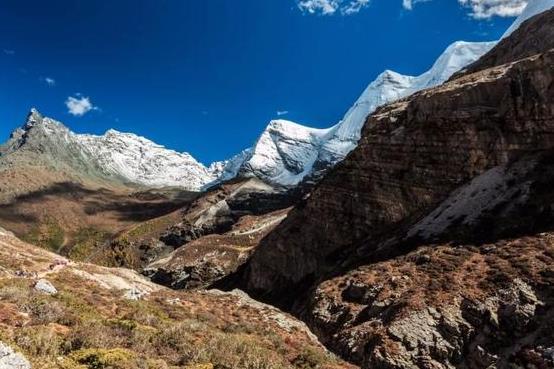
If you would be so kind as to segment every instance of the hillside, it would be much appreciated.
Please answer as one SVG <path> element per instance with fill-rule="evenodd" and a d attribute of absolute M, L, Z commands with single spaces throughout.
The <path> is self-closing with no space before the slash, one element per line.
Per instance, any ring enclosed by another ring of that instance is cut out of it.
<path fill-rule="evenodd" d="M 423 91 L 380 109 L 367 119 L 359 146 L 321 182 L 305 201 L 293 209 L 288 216 L 258 247 L 244 275 L 244 287 L 257 297 L 291 309 L 304 318 L 331 348 L 362 367 L 404 368 L 411 367 L 508 367 L 528 363 L 544 368 L 552 364 L 548 349 L 554 345 L 547 323 L 553 307 L 552 260 L 552 151 L 554 147 L 554 53 L 547 45 L 533 56 L 513 54 L 516 59 L 463 75 L 435 88 Z M 527 37 L 527 29 L 534 28 L 548 34 L 554 14 L 552 10 L 529 20 L 490 53 L 498 55 L 506 54 L 505 48 L 521 50 L 538 46 L 534 39 Z"/>
<path fill-rule="evenodd" d="M 125 269 L 110 269 L 82 263 L 75 263 L 20 241 L 2 229 L 0 234 L 0 345 L 2 354 L 0 363 L 3 367 L 23 369 L 36 368 L 89 369 L 107 368 L 122 369 L 157 368 L 184 368 L 191 369 L 228 367 L 281 369 L 304 368 L 354 368 L 326 352 L 302 323 L 276 309 L 253 301 L 240 292 L 224 293 L 213 291 L 194 293 L 175 292 L 156 285 Z"/>

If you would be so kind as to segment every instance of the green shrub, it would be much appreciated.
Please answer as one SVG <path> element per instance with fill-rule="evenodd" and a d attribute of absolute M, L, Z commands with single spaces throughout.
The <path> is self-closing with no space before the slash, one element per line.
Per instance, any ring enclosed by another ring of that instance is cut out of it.
<path fill-rule="evenodd" d="M 69 359 L 78 364 L 82 365 L 88 369 L 133 369 L 138 368 L 137 358 L 136 354 L 128 350 L 117 348 L 112 349 L 85 349 L 74 352 L 69 356 Z"/>
<path fill-rule="evenodd" d="M 48 327 L 39 326 L 37 327 L 28 327 L 18 331 L 15 337 L 15 343 L 28 355 L 35 357 L 56 357 L 61 353 L 62 339 Z"/>

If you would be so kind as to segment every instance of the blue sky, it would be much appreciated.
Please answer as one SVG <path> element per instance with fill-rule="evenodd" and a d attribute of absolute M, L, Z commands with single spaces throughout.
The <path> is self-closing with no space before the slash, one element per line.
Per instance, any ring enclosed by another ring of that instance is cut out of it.
<path fill-rule="evenodd" d="M 472 9 L 465 0 L 430 0 L 411 4 L 405 0 L 259 0 L 80 0 L 5 0 L 0 10 L 0 140 L 4 141 L 12 130 L 22 123 L 28 110 L 35 105 L 44 114 L 63 122 L 76 132 L 102 133 L 110 128 L 137 133 L 178 151 L 187 151 L 204 163 L 224 159 L 251 145 L 270 120 L 278 117 L 278 112 L 289 112 L 279 117 L 316 127 L 327 127 L 337 122 L 371 80 L 385 69 L 417 75 L 427 69 L 448 44 L 456 40 L 485 41 L 497 39 L 513 20 L 504 10 L 487 14 L 476 8 L 489 0 L 470 0 Z M 73 115 L 66 106 L 71 96 Z M 523 0 L 505 0 L 517 3 Z"/>

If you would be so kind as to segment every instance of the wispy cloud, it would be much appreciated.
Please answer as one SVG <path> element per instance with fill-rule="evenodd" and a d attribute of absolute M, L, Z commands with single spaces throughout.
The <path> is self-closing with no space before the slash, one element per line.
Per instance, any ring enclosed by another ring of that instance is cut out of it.
<path fill-rule="evenodd" d="M 506 17 L 513 17 L 521 14 L 529 1 L 527 0 L 458 0 L 462 5 L 472 9 L 470 14 L 473 18 L 480 19 L 487 19 L 495 16 Z"/>
<path fill-rule="evenodd" d="M 511 17 L 519 15 L 524 9 L 530 0 L 457 0 L 460 5 L 469 9 L 470 16 L 476 19 L 488 19 L 495 16 L 506 17 Z M 306 14 L 323 15 L 329 16 L 339 14 L 344 16 L 355 14 L 370 5 L 371 0 L 296 0 L 298 8 Z M 407 10 L 412 10 L 416 4 L 430 1 L 432 0 L 402 0 L 402 7 Z"/>
<path fill-rule="evenodd" d="M 470 10 L 470 16 L 476 19 L 488 19 L 496 16 L 503 17 L 511 17 L 518 16 L 525 8 L 529 0 L 458 0 L 459 3 Z M 431 0 L 403 0 L 403 7 L 408 10 L 412 10 L 416 3 L 425 2 Z"/>
<path fill-rule="evenodd" d="M 56 84 L 56 80 L 54 78 L 48 77 L 42 77 L 41 76 L 40 81 L 44 83 L 50 87 L 54 87 Z"/>
<path fill-rule="evenodd" d="M 89 97 L 85 97 L 80 94 L 76 94 L 76 96 L 71 96 L 67 98 L 65 104 L 68 109 L 68 113 L 72 115 L 80 117 L 83 116 L 92 110 L 99 110 L 99 108 L 93 105 Z"/>
<path fill-rule="evenodd" d="M 284 111 L 279 111 L 275 112 L 277 113 L 277 116 L 283 116 L 288 114 L 290 112 L 286 110 L 282 110 Z"/>
<path fill-rule="evenodd" d="M 15 55 L 15 51 L 10 49 L 3 49 L 3 53 L 7 55 L 11 56 Z"/>
<path fill-rule="evenodd" d="M 370 0 L 298 0 L 297 3 L 299 9 L 308 14 L 331 15 L 337 14 L 348 15 L 356 14 L 362 9 L 370 4 Z"/>
<path fill-rule="evenodd" d="M 423 2 L 432 1 L 430 0 L 403 0 L 402 6 L 403 4 L 404 9 L 408 10 L 412 10 L 415 4 Z"/>

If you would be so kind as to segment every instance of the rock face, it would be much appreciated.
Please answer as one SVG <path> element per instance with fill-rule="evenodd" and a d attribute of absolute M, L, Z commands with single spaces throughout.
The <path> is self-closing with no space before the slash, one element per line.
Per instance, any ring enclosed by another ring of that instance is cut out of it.
<path fill-rule="evenodd" d="M 364 248 L 377 251 L 378 241 L 403 224 L 408 224 L 429 212 L 455 189 L 476 176 L 493 167 L 506 164 L 526 153 L 549 149 L 554 145 L 554 96 L 553 81 L 554 52 L 546 52 L 539 55 L 465 76 L 437 88 L 425 91 L 381 109 L 368 119 L 358 148 L 323 180 L 305 203 L 293 210 L 288 218 L 265 240 L 254 256 L 249 271 L 247 281 L 249 289 L 271 297 L 281 296 L 293 286 L 308 285 L 340 263 L 341 255 L 350 254 L 360 241 L 369 245 Z M 527 42 L 519 31 L 511 37 Z"/>
<path fill-rule="evenodd" d="M 1 342 L 0 343 L 0 369 L 31 369 L 31 366 L 28 360 L 22 355 L 13 351 L 10 347 Z"/>
<path fill-rule="evenodd" d="M 155 282 L 176 289 L 189 289 L 206 288 L 227 277 L 234 273 L 247 262 L 261 240 L 279 224 L 286 216 L 289 209 L 285 209 L 262 215 L 253 216 L 249 215 L 241 217 L 232 227 L 229 231 L 222 233 L 215 233 L 198 238 L 175 250 L 169 256 L 157 260 L 144 268 L 143 274 L 148 276 Z"/>
<path fill-rule="evenodd" d="M 231 230 L 232 226 L 242 217 L 246 215 L 260 215 L 291 206 L 296 202 L 298 195 L 292 192 L 283 192 L 255 178 L 244 180 L 238 180 L 224 184 L 208 192 L 202 196 L 183 211 L 183 218 L 181 222 L 170 227 L 159 239 L 167 245 L 177 248 L 203 236 L 213 234 L 221 234 Z"/>
<path fill-rule="evenodd" d="M 308 198 L 290 212 L 288 217 L 261 242 L 243 276 L 243 286 L 253 295 L 290 309 L 303 318 L 329 348 L 364 368 L 549 368 L 554 366 L 551 354 L 554 343 L 552 325 L 554 310 L 554 285 L 552 265 L 554 253 L 554 52 L 548 45 L 532 56 L 523 53 L 515 60 L 462 74 L 445 84 L 381 108 L 367 119 L 358 148 L 326 176 Z M 527 36 L 530 28 L 548 35 L 554 10 L 531 19 L 490 53 L 506 56 L 505 48 L 524 50 L 537 44 Z"/>

